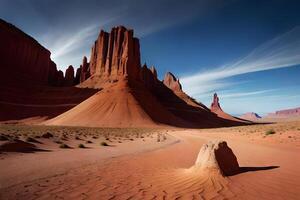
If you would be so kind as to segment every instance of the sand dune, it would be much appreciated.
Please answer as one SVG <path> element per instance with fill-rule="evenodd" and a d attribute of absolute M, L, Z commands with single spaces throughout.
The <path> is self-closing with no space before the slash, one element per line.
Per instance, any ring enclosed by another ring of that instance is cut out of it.
<path fill-rule="evenodd" d="M 161 105 L 149 91 L 147 91 L 141 83 L 137 82 L 129 86 L 128 80 L 123 79 L 100 91 L 74 108 L 59 116 L 43 123 L 47 125 L 92 126 L 117 127 L 129 127 L 133 126 L 138 127 L 158 126 L 164 124 L 181 124 L 188 123 L 174 116 Z"/>

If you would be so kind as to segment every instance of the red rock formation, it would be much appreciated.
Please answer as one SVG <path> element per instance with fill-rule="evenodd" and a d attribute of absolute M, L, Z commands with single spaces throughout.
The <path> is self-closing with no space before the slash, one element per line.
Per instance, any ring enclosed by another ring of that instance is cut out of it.
<path fill-rule="evenodd" d="M 83 62 L 80 68 L 81 68 L 80 82 L 84 82 L 86 80 L 90 77 L 90 67 L 89 67 L 90 65 L 87 61 L 87 59 L 84 55 Z"/>
<path fill-rule="evenodd" d="M 289 109 L 277 111 L 274 113 L 277 115 L 300 115 L 300 107 L 292 109 Z"/>
<path fill-rule="evenodd" d="M 154 66 L 152 66 L 151 65 L 150 70 L 152 73 L 156 81 L 158 79 L 157 74 L 157 72 Z"/>
<path fill-rule="evenodd" d="M 182 89 L 181 85 L 179 81 L 180 80 L 176 78 L 171 72 L 167 72 L 165 75 L 163 82 L 164 84 L 165 85 L 173 91 L 182 91 Z"/>
<path fill-rule="evenodd" d="M 0 76 L 4 79 L 10 78 L 14 78 L 18 75 L 18 79 L 30 79 L 30 81 L 35 82 L 41 84 L 47 84 L 48 80 L 49 68 L 51 61 L 50 57 L 50 53 L 47 49 L 40 45 L 37 41 L 14 26 L 0 19 L 0 56 L 1 54 L 0 66 L 2 70 Z"/>
<path fill-rule="evenodd" d="M 139 40 L 133 37 L 133 30 L 129 30 L 122 26 L 112 28 L 110 33 L 102 31 L 100 33 L 92 48 L 91 53 L 89 68 L 90 75 L 93 76 L 103 77 L 101 79 L 117 80 L 119 76 L 127 77 L 127 76 L 131 79 L 140 79 L 140 61 Z M 87 79 L 86 77 L 82 78 L 81 82 Z M 83 63 L 83 73 L 85 72 L 85 68 Z"/>
<path fill-rule="evenodd" d="M 146 64 L 144 64 L 140 71 L 141 75 L 141 79 L 142 81 L 148 89 L 153 89 L 155 85 L 157 82 L 157 77 L 156 77 L 151 69 L 148 69 Z"/>
<path fill-rule="evenodd" d="M 66 69 L 64 81 L 64 86 L 73 86 L 74 84 L 74 78 L 75 80 L 74 75 L 74 69 L 72 65 L 71 65 Z"/>
<path fill-rule="evenodd" d="M 41 85 L 60 86 L 64 85 L 64 78 L 62 72 L 58 72 L 56 65 L 50 58 L 50 51 L 45 48 L 41 45 L 34 39 L 16 27 L 0 19 L 0 56 L 1 54 L 0 66 L 3 70 L 0 74 L 0 79 L 15 83 L 22 84 L 19 80 L 22 80 L 28 84 L 32 83 L 36 85 Z M 68 86 L 74 85 L 71 79 L 72 70 L 69 69 L 66 82 Z M 74 75 L 74 68 L 73 70 L 73 77 Z M 18 81 L 14 81 L 16 78 Z"/>
<path fill-rule="evenodd" d="M 275 113 L 270 113 L 266 116 L 263 118 L 288 118 L 299 117 L 300 115 L 300 107 L 297 108 L 289 109 L 288 109 L 276 111 Z"/>
<path fill-rule="evenodd" d="M 216 92 L 215 94 L 214 92 L 213 101 L 211 105 L 211 111 L 213 112 L 220 111 L 224 112 L 223 111 L 220 106 L 219 101 L 219 99 Z"/>

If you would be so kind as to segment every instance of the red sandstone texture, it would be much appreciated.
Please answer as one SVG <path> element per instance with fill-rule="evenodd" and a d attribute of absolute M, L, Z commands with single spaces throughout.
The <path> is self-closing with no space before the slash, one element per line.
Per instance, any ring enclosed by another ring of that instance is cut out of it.
<path fill-rule="evenodd" d="M 180 80 L 176 78 L 171 72 L 167 72 L 164 78 L 163 83 L 169 88 L 174 91 L 182 91 L 182 89 L 181 85 L 179 81 Z"/>
<path fill-rule="evenodd" d="M 65 77 L 62 71 L 57 70 L 57 66 L 50 58 L 50 52 L 31 37 L 16 27 L 0 19 L 0 66 L 1 70 L 0 77 L 0 121 L 14 120 L 18 120 L 26 118 L 38 117 L 47 119 L 58 115 L 72 108 L 96 92 L 95 90 L 74 88 L 75 87 L 62 87 L 65 86 L 71 86 L 75 84 L 74 79 L 74 70 L 72 66 L 67 69 Z"/>
<path fill-rule="evenodd" d="M 217 93 L 214 93 L 213 97 L 213 101 L 211 105 L 211 111 L 214 112 L 223 112 L 223 111 L 220 106 L 219 101 L 219 97 L 218 99 Z"/>
<path fill-rule="evenodd" d="M 16 27 L 0 19 L 0 53 L 1 57 L 0 64 L 1 69 L 3 70 L 0 75 L 0 78 L 6 81 L 11 81 L 7 79 L 16 79 L 19 81 L 23 80 L 27 82 L 29 81 L 35 84 L 43 85 L 60 86 L 67 85 L 65 86 L 70 86 L 74 85 L 74 81 L 72 81 L 72 69 L 67 69 L 66 73 L 66 77 L 64 77 L 62 72 L 58 71 L 56 65 L 50 58 L 51 53 L 34 39 Z"/>

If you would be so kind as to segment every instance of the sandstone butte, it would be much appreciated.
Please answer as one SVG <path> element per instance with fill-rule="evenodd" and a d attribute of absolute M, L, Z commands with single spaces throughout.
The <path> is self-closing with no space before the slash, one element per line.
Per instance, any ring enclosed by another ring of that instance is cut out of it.
<path fill-rule="evenodd" d="M 89 63 L 87 57 L 83 57 L 82 65 L 75 71 L 72 65 L 68 67 L 64 77 L 62 71 L 58 71 L 56 65 L 50 58 L 50 52 L 31 37 L 12 25 L 0 20 L 1 30 L 0 35 L 1 43 L 0 52 L 4 58 L 0 62 L 1 67 L 4 71 L 1 86 L 6 89 L 2 91 L 0 107 L 4 109 L 0 117 L 1 121 L 5 120 L 20 119 L 28 117 L 43 116 L 50 120 L 42 123 L 48 125 L 93 126 L 118 126 L 122 127 L 145 126 L 156 126 L 167 125 L 185 127 L 214 127 L 238 125 L 246 123 L 233 117 L 229 118 L 221 116 L 195 100 L 183 92 L 179 81 L 172 73 L 168 72 L 163 81 L 159 80 L 154 66 L 149 67 L 145 64 L 141 67 L 140 58 L 140 47 L 139 40 L 134 37 L 133 30 L 120 26 L 112 28 L 110 33 L 101 31 L 92 47 Z M 22 97 L 19 102 L 15 97 Z M 21 108 L 23 112 L 17 112 Z"/>

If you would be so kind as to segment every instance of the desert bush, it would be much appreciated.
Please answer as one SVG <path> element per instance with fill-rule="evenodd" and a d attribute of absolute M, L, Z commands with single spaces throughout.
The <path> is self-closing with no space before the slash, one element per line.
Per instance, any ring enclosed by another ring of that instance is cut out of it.
<path fill-rule="evenodd" d="M 63 143 L 64 144 L 62 144 L 58 147 L 63 148 L 70 148 L 68 145 Z"/>
<path fill-rule="evenodd" d="M 87 141 L 85 142 L 87 143 L 91 143 L 93 142 L 89 140 Z"/>
<path fill-rule="evenodd" d="M 105 142 L 101 142 L 101 146 L 110 146 Z"/>
<path fill-rule="evenodd" d="M 79 144 L 78 147 L 79 148 L 86 148 L 83 144 Z"/>
<path fill-rule="evenodd" d="M 265 134 L 266 135 L 271 135 L 277 133 L 272 129 L 270 129 L 266 131 Z"/>

